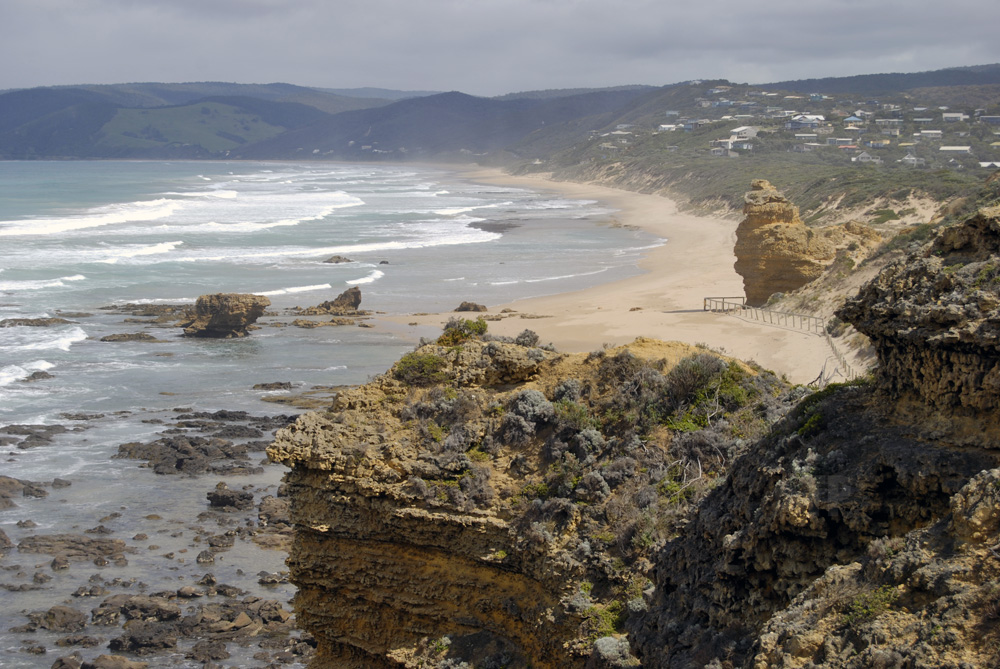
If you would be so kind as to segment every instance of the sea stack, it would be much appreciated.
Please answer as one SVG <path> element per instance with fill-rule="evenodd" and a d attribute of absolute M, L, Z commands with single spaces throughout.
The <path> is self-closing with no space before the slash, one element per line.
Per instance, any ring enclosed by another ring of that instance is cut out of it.
<path fill-rule="evenodd" d="M 195 319 L 184 324 L 184 336 L 208 338 L 234 338 L 247 336 L 249 327 L 263 314 L 270 301 L 267 297 L 250 294 L 213 294 L 200 296 L 196 302 Z"/>
<path fill-rule="evenodd" d="M 799 217 L 799 209 L 792 204 L 765 179 L 752 180 L 750 191 L 745 194 L 744 217 L 737 230 L 737 239 L 734 251 L 736 256 L 735 270 L 742 276 L 747 305 L 762 307 L 773 293 L 792 291 L 817 278 L 834 258 L 835 248 L 829 241 L 808 228 Z"/>

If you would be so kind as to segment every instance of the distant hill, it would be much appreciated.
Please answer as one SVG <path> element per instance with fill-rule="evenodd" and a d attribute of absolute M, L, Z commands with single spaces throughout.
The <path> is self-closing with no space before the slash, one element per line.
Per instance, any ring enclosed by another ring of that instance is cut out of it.
<path fill-rule="evenodd" d="M 950 68 L 940 70 L 914 73 L 894 73 L 786 81 L 760 84 L 764 87 L 781 90 L 806 93 L 818 92 L 828 94 L 854 94 L 877 95 L 900 92 L 917 88 L 966 86 L 979 86 L 993 84 L 1000 84 L 1000 64 Z"/>
<path fill-rule="evenodd" d="M 502 100 L 476 97 L 456 92 L 404 100 L 379 108 L 342 113 L 313 125 L 272 138 L 241 150 L 237 155 L 247 158 L 316 156 L 350 159 L 392 156 L 396 158 L 420 156 L 429 157 L 445 154 L 477 154 L 503 149 L 548 124 L 558 124 L 570 119 L 622 109 L 643 91 L 639 90 L 615 90 L 589 93 L 545 100 L 514 99 Z"/>
<path fill-rule="evenodd" d="M 341 96 L 357 98 L 373 98 L 393 101 L 417 97 L 423 97 L 440 94 L 443 91 L 407 91 L 369 87 L 364 87 L 360 88 L 354 88 L 332 89 L 325 88 L 315 89 Z"/>

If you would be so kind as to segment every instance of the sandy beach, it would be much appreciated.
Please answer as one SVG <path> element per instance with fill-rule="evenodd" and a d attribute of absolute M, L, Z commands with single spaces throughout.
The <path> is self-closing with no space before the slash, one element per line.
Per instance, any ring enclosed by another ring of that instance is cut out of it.
<path fill-rule="evenodd" d="M 487 306 L 493 316 L 508 308 L 516 312 L 489 324 L 491 334 L 514 335 L 527 328 L 539 333 L 542 342 L 554 344 L 561 351 L 584 352 L 627 343 L 640 336 L 705 345 L 735 357 L 753 361 L 798 383 L 809 383 L 819 376 L 825 365 L 831 370 L 836 364 L 832 350 L 822 336 L 744 321 L 735 317 L 703 311 L 703 297 L 743 295 L 742 280 L 733 268 L 735 235 L 738 220 L 681 213 L 674 201 L 661 196 L 636 193 L 594 185 L 554 181 L 541 176 L 511 176 L 498 170 L 477 168 L 459 172 L 462 177 L 471 181 L 553 192 L 572 198 L 597 200 L 617 210 L 614 219 L 620 225 L 634 226 L 667 241 L 649 250 L 640 263 L 642 275 L 584 290 Z M 454 313 L 393 317 L 388 320 L 419 330 L 431 325 L 440 328 Z"/>

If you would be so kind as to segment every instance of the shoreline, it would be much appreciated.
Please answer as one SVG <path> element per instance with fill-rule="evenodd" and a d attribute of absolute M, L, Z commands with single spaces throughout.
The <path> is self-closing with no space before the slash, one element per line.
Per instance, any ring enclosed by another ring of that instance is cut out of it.
<path fill-rule="evenodd" d="M 704 345 L 742 360 L 751 360 L 797 384 L 813 382 L 834 356 L 825 339 L 817 335 L 748 322 L 733 317 L 702 311 L 703 297 L 743 296 L 742 278 L 733 269 L 736 220 L 713 216 L 697 216 L 680 212 L 675 202 L 663 196 L 637 193 L 598 185 L 555 181 L 542 176 L 513 176 L 494 168 L 447 166 L 459 178 L 472 182 L 552 192 L 574 199 L 596 200 L 616 210 L 615 223 L 640 229 L 666 242 L 645 251 L 638 264 L 641 275 L 575 291 L 486 306 L 494 317 L 505 308 L 518 312 L 488 324 L 491 334 L 513 336 L 528 328 L 538 333 L 542 341 L 566 352 L 588 352 L 610 345 L 622 345 L 641 337 Z M 381 316 L 387 327 L 416 338 L 432 327 L 436 333 L 455 312 L 434 314 Z M 479 315 L 465 312 L 464 317 Z"/>

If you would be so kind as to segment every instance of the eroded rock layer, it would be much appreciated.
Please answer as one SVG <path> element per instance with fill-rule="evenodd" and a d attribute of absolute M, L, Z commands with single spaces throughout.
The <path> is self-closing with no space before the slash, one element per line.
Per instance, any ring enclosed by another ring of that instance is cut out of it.
<path fill-rule="evenodd" d="M 1000 207 L 982 210 L 963 224 L 947 229 L 917 255 L 887 268 L 866 285 L 837 314 L 871 339 L 879 357 L 877 376 L 880 387 L 905 411 L 909 399 L 917 403 L 915 410 L 964 432 L 973 442 L 999 442 L 995 414 L 1000 407 Z"/>

